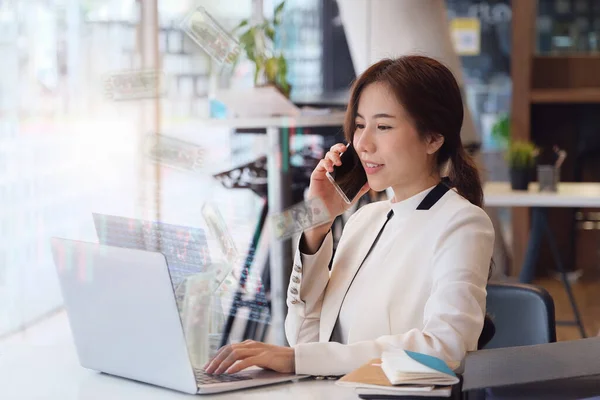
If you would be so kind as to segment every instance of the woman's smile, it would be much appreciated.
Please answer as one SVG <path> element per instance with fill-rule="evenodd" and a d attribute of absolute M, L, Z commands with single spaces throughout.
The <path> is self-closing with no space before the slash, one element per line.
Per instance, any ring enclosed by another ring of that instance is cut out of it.
<path fill-rule="evenodd" d="M 375 163 L 370 161 L 363 160 L 363 166 L 367 174 L 370 175 L 374 174 L 380 171 L 384 166 L 384 164 Z"/>

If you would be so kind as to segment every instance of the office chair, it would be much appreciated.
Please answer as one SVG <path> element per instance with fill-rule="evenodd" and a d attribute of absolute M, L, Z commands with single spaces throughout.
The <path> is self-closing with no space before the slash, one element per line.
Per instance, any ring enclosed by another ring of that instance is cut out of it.
<path fill-rule="evenodd" d="M 554 303 L 549 293 L 543 288 L 531 285 L 518 283 L 502 283 L 498 282 L 487 284 L 487 313 L 493 321 L 495 328 L 495 335 L 482 347 L 486 349 L 521 346 L 556 342 L 555 316 Z"/>
<path fill-rule="evenodd" d="M 496 282 L 487 284 L 487 298 L 486 317 L 483 330 L 478 343 L 478 349 L 489 349 L 522 346 L 555 342 L 556 338 L 554 301 L 545 289 L 532 285 L 518 283 Z M 484 400 L 503 399 L 505 394 L 503 388 L 473 390 L 463 394 L 463 399 L 472 400 Z"/>
<path fill-rule="evenodd" d="M 490 315 L 486 313 L 484 320 L 484 323 L 482 331 L 478 340 L 478 344 L 477 349 L 480 350 L 484 348 L 493 338 L 495 334 L 495 325 Z"/>

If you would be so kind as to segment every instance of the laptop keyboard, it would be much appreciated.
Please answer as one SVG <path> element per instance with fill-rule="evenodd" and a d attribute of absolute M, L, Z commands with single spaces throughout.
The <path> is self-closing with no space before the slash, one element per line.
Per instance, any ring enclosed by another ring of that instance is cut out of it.
<path fill-rule="evenodd" d="M 200 369 L 195 369 L 194 371 L 196 378 L 197 384 L 210 384 L 217 383 L 234 382 L 239 381 L 248 380 L 252 379 L 252 377 L 241 375 L 231 375 L 227 374 L 215 375 L 210 375 Z"/>

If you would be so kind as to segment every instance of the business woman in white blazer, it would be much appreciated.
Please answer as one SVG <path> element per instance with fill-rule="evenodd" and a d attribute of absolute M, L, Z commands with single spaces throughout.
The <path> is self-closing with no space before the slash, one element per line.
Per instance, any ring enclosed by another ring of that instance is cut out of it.
<path fill-rule="evenodd" d="M 253 365 L 285 372 L 318 375 L 339 375 L 347 373 L 390 349 L 404 349 L 435 355 L 449 362 L 461 361 L 467 351 L 475 350 L 484 323 L 486 291 L 494 239 L 493 224 L 482 209 L 482 189 L 477 171 L 462 146 L 460 134 L 463 117 L 463 101 L 455 78 L 444 65 L 428 57 L 406 56 L 397 59 L 380 61 L 365 71 L 353 84 L 344 130 L 347 141 L 354 146 L 369 179 L 358 197 L 372 188 L 377 191 L 393 188 L 394 198 L 362 207 L 347 221 L 334 256 L 330 223 L 305 231 L 299 241 L 287 295 L 288 312 L 285 327 L 290 348 L 250 341 L 224 346 L 205 367 L 208 373 L 232 373 Z M 348 148 L 343 144 L 335 144 L 312 173 L 308 197 L 321 197 L 333 217 L 341 214 L 348 208 L 325 175 L 341 162 L 340 155 Z"/>

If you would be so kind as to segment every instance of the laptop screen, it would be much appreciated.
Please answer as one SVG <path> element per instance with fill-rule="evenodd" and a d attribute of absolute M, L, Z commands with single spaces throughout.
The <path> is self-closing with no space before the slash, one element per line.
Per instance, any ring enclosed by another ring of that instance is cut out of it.
<path fill-rule="evenodd" d="M 206 235 L 203 229 L 123 217 L 93 213 L 95 227 L 100 244 L 119 247 L 132 248 L 163 253 L 166 259 L 174 290 L 189 276 L 205 271 L 211 262 Z"/>

